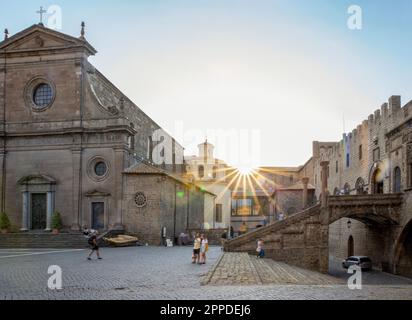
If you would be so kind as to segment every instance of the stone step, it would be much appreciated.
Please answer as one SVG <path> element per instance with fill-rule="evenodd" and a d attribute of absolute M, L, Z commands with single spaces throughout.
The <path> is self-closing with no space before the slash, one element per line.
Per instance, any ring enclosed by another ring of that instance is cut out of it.
<path fill-rule="evenodd" d="M 49 233 L 16 233 L 14 234 L 0 234 L 0 248 L 85 248 L 88 246 L 86 238 L 80 233 L 64 234 L 60 234 L 56 235 Z"/>

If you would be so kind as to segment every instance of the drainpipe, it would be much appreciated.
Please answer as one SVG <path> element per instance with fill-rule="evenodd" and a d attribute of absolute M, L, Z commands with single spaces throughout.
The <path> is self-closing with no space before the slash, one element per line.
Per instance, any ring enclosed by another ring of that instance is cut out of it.
<path fill-rule="evenodd" d="M 175 181 L 174 187 L 175 185 L 174 192 L 174 215 L 173 224 L 174 222 L 173 231 L 173 241 L 175 244 L 176 238 L 176 225 L 177 207 L 177 193 L 176 195 L 177 189 L 177 184 Z"/>

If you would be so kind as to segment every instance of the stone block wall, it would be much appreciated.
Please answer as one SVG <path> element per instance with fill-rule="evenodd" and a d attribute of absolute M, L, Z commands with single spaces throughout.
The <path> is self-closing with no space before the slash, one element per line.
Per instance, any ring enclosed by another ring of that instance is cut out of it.
<path fill-rule="evenodd" d="M 256 253 L 257 240 L 262 238 L 267 257 L 306 268 L 323 272 L 327 272 L 328 268 L 328 263 L 327 259 L 328 253 L 328 227 L 321 224 L 321 210 L 319 205 L 298 213 L 284 220 L 276 222 L 267 226 L 248 233 L 225 243 L 225 251 L 232 252 L 248 252 L 252 254 Z"/>

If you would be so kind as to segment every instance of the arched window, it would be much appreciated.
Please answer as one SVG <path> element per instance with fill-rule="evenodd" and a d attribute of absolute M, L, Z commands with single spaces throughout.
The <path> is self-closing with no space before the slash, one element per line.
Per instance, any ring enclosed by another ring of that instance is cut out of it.
<path fill-rule="evenodd" d="M 295 207 L 291 207 L 287 209 L 287 214 L 290 215 L 291 215 L 297 212 L 297 209 Z"/>
<path fill-rule="evenodd" d="M 394 169 L 393 186 L 393 192 L 396 193 L 400 193 L 401 191 L 401 171 L 399 167 L 397 167 Z"/>
<path fill-rule="evenodd" d="M 356 182 L 355 188 L 356 190 L 356 194 L 359 195 L 360 195 L 364 194 L 364 188 L 365 184 L 363 179 L 362 178 L 358 178 Z"/>
<path fill-rule="evenodd" d="M 203 178 L 204 176 L 204 167 L 203 165 L 199 165 L 198 170 L 198 174 L 199 178 Z"/>

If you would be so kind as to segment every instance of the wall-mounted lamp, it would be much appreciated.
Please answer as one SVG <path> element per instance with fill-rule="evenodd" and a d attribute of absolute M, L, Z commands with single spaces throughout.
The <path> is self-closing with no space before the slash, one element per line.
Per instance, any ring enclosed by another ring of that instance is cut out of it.
<path fill-rule="evenodd" d="M 348 229 L 350 229 L 352 224 L 351 220 L 348 220 L 347 225 Z"/>

